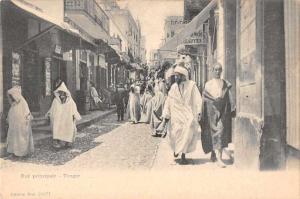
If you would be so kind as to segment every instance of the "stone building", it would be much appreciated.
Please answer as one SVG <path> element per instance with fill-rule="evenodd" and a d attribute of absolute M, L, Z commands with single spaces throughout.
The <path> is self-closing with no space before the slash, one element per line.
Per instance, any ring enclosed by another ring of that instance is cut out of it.
<path fill-rule="evenodd" d="M 205 82 L 211 78 L 212 65 L 219 61 L 223 67 L 223 77 L 232 83 L 232 90 L 237 112 L 233 127 L 235 165 L 240 168 L 263 170 L 268 169 L 282 169 L 289 165 L 290 159 L 298 159 L 299 166 L 299 148 L 300 125 L 296 120 L 299 116 L 299 84 L 294 82 L 299 82 L 299 6 L 296 1 L 268 0 L 247 1 L 213 0 L 190 22 L 186 25 L 185 29 L 159 49 L 163 51 L 173 51 L 178 45 L 184 45 L 188 52 L 196 62 L 195 68 L 196 80 L 201 89 Z"/>

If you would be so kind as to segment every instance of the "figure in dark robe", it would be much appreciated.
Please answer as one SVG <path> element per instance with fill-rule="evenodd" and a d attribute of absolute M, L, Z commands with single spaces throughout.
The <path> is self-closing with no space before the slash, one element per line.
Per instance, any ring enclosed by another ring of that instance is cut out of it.
<path fill-rule="evenodd" d="M 117 113 L 118 121 L 123 121 L 124 119 L 125 102 L 125 90 L 123 90 L 116 88 L 115 99 L 115 101 L 117 109 Z"/>
<path fill-rule="evenodd" d="M 231 85 L 228 81 L 221 79 L 222 67 L 220 64 L 216 64 L 213 69 L 214 74 L 214 78 L 206 83 L 202 96 L 203 101 L 201 119 L 200 117 L 200 122 L 202 130 L 201 141 L 202 139 L 202 146 L 205 153 L 211 152 L 211 161 L 217 161 L 218 165 L 223 168 L 226 166 L 222 160 L 222 153 L 224 148 L 228 147 L 228 145 L 232 140 L 232 129 L 231 125 L 232 117 L 235 111 L 230 90 L 231 89 Z"/>

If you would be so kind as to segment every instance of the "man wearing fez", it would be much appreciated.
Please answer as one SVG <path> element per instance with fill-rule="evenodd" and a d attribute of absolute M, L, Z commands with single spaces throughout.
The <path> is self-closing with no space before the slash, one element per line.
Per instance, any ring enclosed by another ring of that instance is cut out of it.
<path fill-rule="evenodd" d="M 211 159 L 214 163 L 216 160 L 218 165 L 222 168 L 227 167 L 222 160 L 222 153 L 224 148 L 228 147 L 228 145 L 231 141 L 232 136 L 231 129 L 231 124 L 232 116 L 234 116 L 235 110 L 233 105 L 232 98 L 230 90 L 232 85 L 227 81 L 221 78 L 222 68 L 221 64 L 216 63 L 213 68 L 214 78 L 206 83 L 204 89 L 202 96 L 203 97 L 202 114 L 199 119 L 200 121 L 202 132 L 201 138 L 202 142 L 202 146 L 205 153 L 211 152 Z"/>

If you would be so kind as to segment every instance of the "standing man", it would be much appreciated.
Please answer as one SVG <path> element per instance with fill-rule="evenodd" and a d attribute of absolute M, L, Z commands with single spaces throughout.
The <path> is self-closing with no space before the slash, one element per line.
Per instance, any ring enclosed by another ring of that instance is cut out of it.
<path fill-rule="evenodd" d="M 169 123 L 168 129 L 168 133 L 170 140 L 171 147 L 174 152 L 174 158 L 181 154 L 181 164 L 188 164 L 184 154 L 195 151 L 198 138 L 201 130 L 198 121 L 198 117 L 201 112 L 202 108 L 202 99 L 199 91 L 194 81 L 188 80 L 189 74 L 187 69 L 184 64 L 185 63 L 181 63 L 176 66 L 174 71 L 176 83 L 173 84 L 168 94 L 163 111 L 162 117 L 164 118 L 163 124 L 159 130 L 159 132 L 163 130 L 166 123 Z"/>
<path fill-rule="evenodd" d="M 138 86 L 132 85 L 130 88 L 129 101 L 128 105 L 129 109 L 128 110 L 129 114 L 129 118 L 130 120 L 133 124 L 137 124 L 140 119 L 141 115 L 140 108 L 140 90 Z"/>
<path fill-rule="evenodd" d="M 115 100 L 115 101 L 117 108 L 117 113 L 118 121 L 123 121 L 124 119 L 124 111 L 125 107 L 124 109 L 125 103 L 125 91 L 120 91 L 119 92 L 118 87 L 116 87 Z"/>
<path fill-rule="evenodd" d="M 46 113 L 46 117 L 50 118 L 53 137 L 54 142 L 53 146 L 58 149 L 64 147 L 71 147 L 73 142 L 75 141 L 75 137 L 77 132 L 76 125 L 76 121 L 80 120 L 81 117 L 77 110 L 77 107 L 71 96 L 71 94 L 64 83 L 63 81 L 61 84 L 54 92 L 55 97 L 53 101 L 49 111 Z"/>
<path fill-rule="evenodd" d="M 217 161 L 218 166 L 224 168 L 226 166 L 222 160 L 222 153 L 224 148 L 229 146 L 228 145 L 231 141 L 231 124 L 232 116 L 234 116 L 235 109 L 233 105 L 231 93 L 230 91 L 231 85 L 228 81 L 221 79 L 222 68 L 221 64 L 216 63 L 213 68 L 214 78 L 206 83 L 203 93 L 203 109 L 201 118 L 199 118 L 202 129 L 203 130 L 201 139 L 204 152 L 207 153 L 211 152 L 211 161 Z"/>

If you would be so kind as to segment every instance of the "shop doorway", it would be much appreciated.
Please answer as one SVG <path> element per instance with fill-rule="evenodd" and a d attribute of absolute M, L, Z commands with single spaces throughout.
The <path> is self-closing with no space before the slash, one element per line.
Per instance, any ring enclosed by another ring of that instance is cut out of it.
<path fill-rule="evenodd" d="M 29 108 L 32 112 L 37 112 L 40 110 L 39 103 L 39 99 L 40 89 L 39 85 L 41 81 L 40 80 L 39 70 L 38 65 L 39 67 L 38 53 L 37 51 L 29 49 L 27 49 L 23 51 L 23 61 L 24 59 L 23 66 L 22 89 L 23 95 L 25 98 L 28 104 Z"/>
<path fill-rule="evenodd" d="M 88 70 L 87 65 L 86 63 L 80 62 L 80 91 L 87 91 L 88 87 L 87 83 L 88 79 Z"/>
<path fill-rule="evenodd" d="M 56 57 L 52 59 L 52 65 L 51 76 L 52 88 L 53 92 L 56 88 L 55 89 L 55 84 L 57 79 L 61 79 L 66 85 L 67 87 L 67 75 L 66 62 L 61 59 L 62 58 L 56 58 Z"/>

